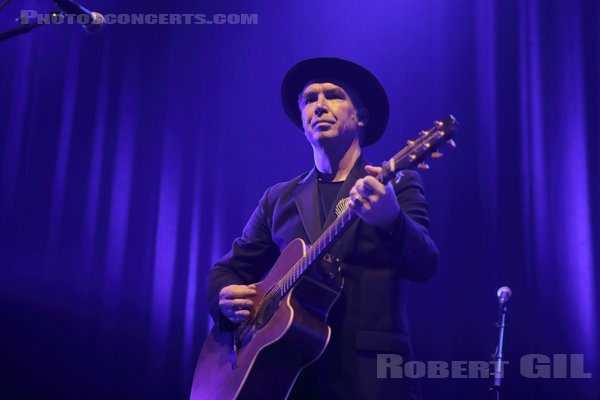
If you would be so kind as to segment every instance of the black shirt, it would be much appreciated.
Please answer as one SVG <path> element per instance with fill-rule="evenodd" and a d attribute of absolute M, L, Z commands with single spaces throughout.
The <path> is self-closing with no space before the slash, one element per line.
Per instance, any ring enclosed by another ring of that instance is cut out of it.
<path fill-rule="evenodd" d="M 322 181 L 319 177 L 318 184 L 318 189 L 321 209 L 320 216 L 321 226 L 323 227 L 325 220 L 334 204 L 337 197 L 340 189 L 344 182 L 342 181 L 336 182 L 332 182 Z"/>

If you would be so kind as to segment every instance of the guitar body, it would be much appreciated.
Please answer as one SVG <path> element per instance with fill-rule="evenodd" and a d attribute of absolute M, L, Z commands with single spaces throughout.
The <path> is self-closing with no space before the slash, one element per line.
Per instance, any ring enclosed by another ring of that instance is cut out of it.
<path fill-rule="evenodd" d="M 331 330 L 327 323 L 328 313 L 340 294 L 344 282 L 336 270 L 304 276 L 280 299 L 271 300 L 274 305 L 271 312 L 263 318 L 259 318 L 257 324 L 249 325 L 244 335 L 237 331 L 224 331 L 214 325 L 204 344 L 196 367 L 191 395 L 191 400 L 266 399 L 286 399 L 301 370 L 317 359 L 324 351 L 330 339 Z M 269 299 L 268 293 L 292 268 L 306 254 L 306 246 L 303 240 L 295 239 L 282 252 L 276 263 L 263 281 L 257 283 L 257 294 L 254 300 L 255 306 Z M 236 336 L 237 350 L 233 345 Z M 257 311 L 253 308 L 252 315 Z"/>

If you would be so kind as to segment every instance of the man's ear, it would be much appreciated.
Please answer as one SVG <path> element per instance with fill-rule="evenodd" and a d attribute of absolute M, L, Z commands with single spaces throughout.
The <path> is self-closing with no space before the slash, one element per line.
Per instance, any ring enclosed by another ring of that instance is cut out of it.
<path fill-rule="evenodd" d="M 358 125 L 362 127 L 366 126 L 368 123 L 369 117 L 369 113 L 367 109 L 363 107 L 362 107 L 358 109 L 357 108 L 357 113 Z"/>

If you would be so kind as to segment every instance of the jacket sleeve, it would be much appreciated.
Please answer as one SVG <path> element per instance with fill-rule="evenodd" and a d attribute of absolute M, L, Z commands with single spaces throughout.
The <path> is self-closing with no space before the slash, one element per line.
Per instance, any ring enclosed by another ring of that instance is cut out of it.
<path fill-rule="evenodd" d="M 405 170 L 402 178 L 396 189 L 396 194 L 402 211 L 390 230 L 385 231 L 378 229 L 388 258 L 390 262 L 402 269 L 404 276 L 408 279 L 418 281 L 424 281 L 432 277 L 437 268 L 438 252 L 437 247 L 429 235 L 428 229 L 430 222 L 428 215 L 428 209 L 423 189 L 422 180 L 418 172 L 410 170 Z"/>
<path fill-rule="evenodd" d="M 242 233 L 241 237 L 236 238 L 233 243 L 232 248 L 227 254 L 216 262 L 209 271 L 207 281 L 208 287 L 207 294 L 210 314 L 217 325 L 225 329 L 230 329 L 234 326 L 220 311 L 219 304 L 219 293 L 222 288 L 229 285 L 242 284 L 246 285 L 257 282 L 267 273 L 280 254 L 278 246 L 272 241 L 270 227 L 268 205 L 267 199 L 269 191 L 268 189 L 253 212 Z"/>

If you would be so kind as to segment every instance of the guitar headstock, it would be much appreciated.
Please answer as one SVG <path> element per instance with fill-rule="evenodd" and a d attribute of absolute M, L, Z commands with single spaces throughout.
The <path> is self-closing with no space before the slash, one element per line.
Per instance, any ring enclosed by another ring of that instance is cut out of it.
<path fill-rule="evenodd" d="M 458 127 L 458 122 L 451 114 L 440 121 L 435 121 L 433 126 L 429 130 L 421 131 L 417 137 L 408 141 L 406 146 L 389 160 L 382 165 L 383 169 L 380 180 L 384 183 L 392 179 L 396 172 L 405 169 L 416 167 L 425 170 L 429 170 L 429 165 L 425 162 L 430 157 L 433 159 L 441 158 L 443 155 L 439 150 L 442 145 L 446 145 L 450 148 L 455 148 L 456 144 L 453 139 L 455 132 Z"/>

